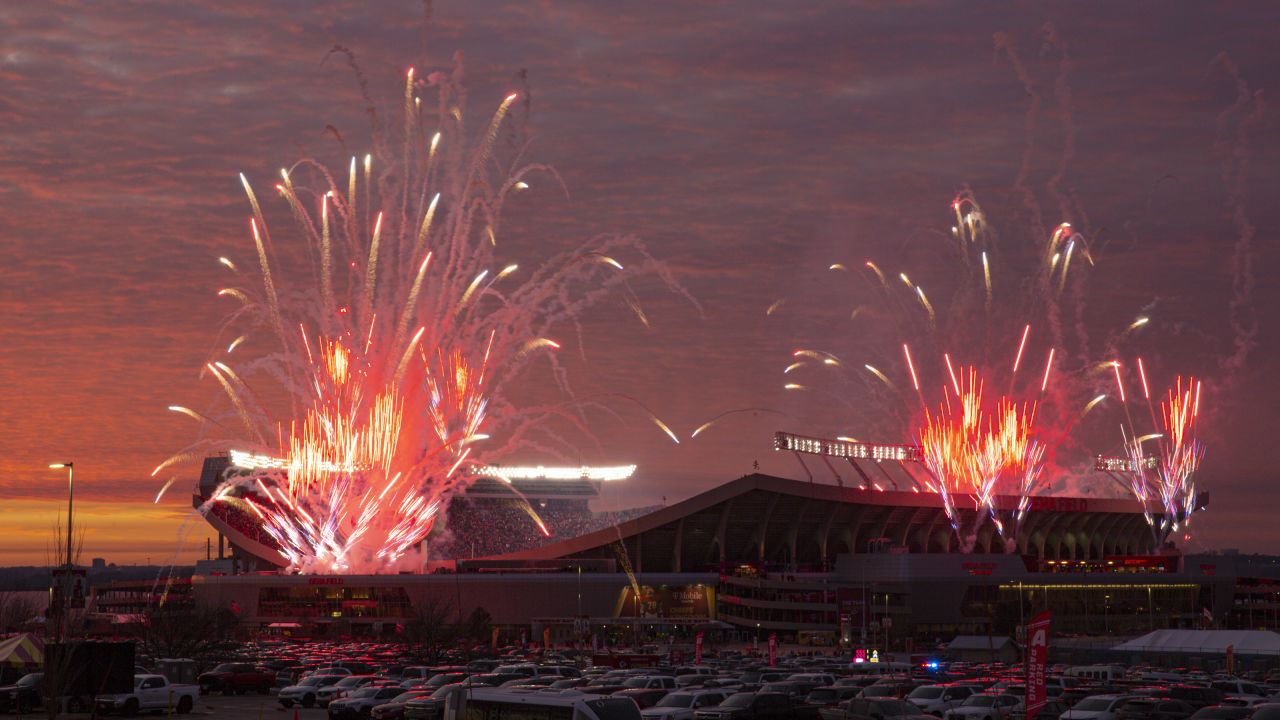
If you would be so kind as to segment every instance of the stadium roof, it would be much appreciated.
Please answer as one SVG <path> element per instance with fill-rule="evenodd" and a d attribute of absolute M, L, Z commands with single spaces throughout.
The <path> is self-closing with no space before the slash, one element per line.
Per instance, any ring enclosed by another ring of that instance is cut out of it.
<path fill-rule="evenodd" d="M 1280 655 L 1280 634 L 1270 631 L 1248 630 L 1211 630 L 1165 629 L 1152 632 L 1116 646 L 1112 650 L 1139 653 L 1186 653 L 1225 654 L 1229 646 L 1237 654 Z"/>
<path fill-rule="evenodd" d="M 733 480 L 681 502 L 606 529 L 533 550 L 505 555 L 502 559 L 613 558 L 633 565 L 636 572 L 689 572 L 747 562 L 819 567 L 839 554 L 865 550 L 872 541 L 887 540 L 889 545 L 915 553 L 958 552 L 959 545 L 937 495 L 927 493 L 865 490 L 752 474 Z M 1135 501 L 1119 499 L 1034 497 L 1024 521 L 1017 527 L 1016 546 L 1007 548 L 990 521 L 982 523 L 972 550 L 984 553 L 1016 552 L 1044 559 L 1101 559 L 1107 556 L 1152 552 L 1153 539 L 1145 518 Z M 965 497 L 956 499 L 962 529 L 975 525 L 975 510 Z M 997 497 L 996 505 L 1008 527 L 1015 526 L 1009 515 L 1017 505 L 1017 497 Z"/>

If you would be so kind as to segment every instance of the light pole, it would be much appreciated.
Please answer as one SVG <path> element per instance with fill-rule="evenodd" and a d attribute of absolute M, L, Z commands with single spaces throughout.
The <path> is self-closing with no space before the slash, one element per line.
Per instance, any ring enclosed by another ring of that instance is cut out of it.
<path fill-rule="evenodd" d="M 70 596 L 73 585 L 72 570 L 72 548 L 73 538 L 72 534 L 73 508 L 73 463 L 69 462 L 49 464 L 49 469 L 68 469 L 68 505 L 66 535 L 66 551 L 59 611 L 61 615 L 61 639 L 66 640 L 69 611 Z"/>
<path fill-rule="evenodd" d="M 69 568 L 72 564 L 72 530 L 73 488 L 73 462 L 71 462 L 49 464 L 50 469 L 68 469 L 68 516 L 66 532 L 66 551 L 65 562 Z"/>

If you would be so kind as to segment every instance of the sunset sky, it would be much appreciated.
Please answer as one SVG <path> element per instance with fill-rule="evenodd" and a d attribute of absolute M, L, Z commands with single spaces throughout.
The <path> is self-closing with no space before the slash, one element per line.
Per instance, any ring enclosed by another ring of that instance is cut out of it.
<path fill-rule="evenodd" d="M 814 367 L 783 376 L 796 348 L 822 348 L 856 368 L 872 363 L 906 386 L 901 350 L 921 318 L 913 302 L 875 306 L 865 261 L 912 276 L 944 314 L 956 273 L 950 202 L 966 188 L 979 200 L 1003 254 L 998 282 L 1018 289 L 1011 267 L 1034 255 L 1060 221 L 1082 230 L 1096 262 L 1060 293 L 1066 335 L 1089 348 L 1061 362 L 1083 377 L 1092 362 L 1143 357 L 1164 388 L 1179 374 L 1203 377 L 1210 408 L 1200 420 L 1208 449 L 1198 485 L 1211 493 L 1210 509 L 1194 521 L 1188 547 L 1274 551 L 1280 539 L 1273 433 L 1280 424 L 1275 228 L 1280 226 L 1280 127 L 1264 99 L 1280 82 L 1280 6 L 1272 3 L 720 2 L 211 2 L 62 1 L 0 6 L 0 297 L 5 330 L 0 352 L 0 565 L 47 562 L 50 528 L 65 508 L 66 477 L 48 463 L 73 460 L 87 556 L 122 563 L 186 561 L 202 555 L 208 533 L 189 505 L 199 465 L 186 464 L 159 505 L 153 467 L 197 438 L 195 424 L 165 407 L 210 405 L 219 388 L 198 369 L 225 349 L 219 256 L 253 259 L 239 172 L 267 187 L 282 167 L 307 154 L 343 162 L 329 125 L 359 154 L 371 136 L 358 81 L 334 45 L 354 53 L 376 105 L 395 111 L 406 69 L 449 70 L 460 52 L 473 122 L 481 124 L 509 92 L 525 92 L 517 115 L 533 139 L 530 158 L 557 169 L 568 195 L 546 178 L 511 204 L 502 251 L 527 267 L 600 233 L 632 233 L 665 263 L 696 304 L 654 281 L 635 287 L 652 327 L 645 329 L 622 301 L 602 304 L 563 333 L 575 388 L 612 390 L 642 400 L 682 438 L 676 446 L 631 404 L 597 425 L 575 462 L 640 465 L 635 479 L 604 491 L 607 508 L 676 501 L 753 470 L 804 479 L 794 458 L 772 452 L 773 430 L 902 442 L 916 398 L 890 396 L 862 373 L 842 382 Z M 1084 470 L 1089 454 L 1118 453 L 1125 412 L 1109 400 L 1083 418 L 1055 462 L 1057 491 L 1095 494 L 1117 490 Z M 997 326 L 939 342 L 953 353 L 981 347 L 999 359 L 1012 355 L 1023 320 L 1016 300 L 1000 300 Z M 1027 307 L 1037 367 L 1049 347 L 1043 307 Z M 718 413 L 743 408 L 767 408 L 727 416 L 693 440 L 690 433 Z M 1120 332 L 1142 315 L 1152 320 L 1134 332 Z M 936 381 L 941 360 L 921 359 Z"/>

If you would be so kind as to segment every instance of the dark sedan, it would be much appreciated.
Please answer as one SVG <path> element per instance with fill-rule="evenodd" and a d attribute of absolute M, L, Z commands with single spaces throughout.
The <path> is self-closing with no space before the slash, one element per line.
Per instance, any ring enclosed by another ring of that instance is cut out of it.
<path fill-rule="evenodd" d="M 43 706 L 41 687 L 43 673 L 30 673 L 20 678 L 15 684 L 6 686 L 0 687 L 0 712 L 21 714 Z"/>
<path fill-rule="evenodd" d="M 662 688 L 628 688 L 611 694 L 615 697 L 627 697 L 632 699 L 637 705 L 641 709 L 652 707 L 662 700 L 670 691 Z"/>
<path fill-rule="evenodd" d="M 1193 714 L 1194 710 L 1187 702 L 1170 698 L 1152 698 L 1140 697 L 1129 700 L 1116 712 L 1116 720 L 1186 720 Z"/>
<path fill-rule="evenodd" d="M 745 692 L 732 695 L 719 705 L 711 708 L 700 709 L 695 712 L 695 720 L 742 720 L 789 719 L 794 717 L 792 703 L 786 695 L 779 693 L 763 693 Z"/>

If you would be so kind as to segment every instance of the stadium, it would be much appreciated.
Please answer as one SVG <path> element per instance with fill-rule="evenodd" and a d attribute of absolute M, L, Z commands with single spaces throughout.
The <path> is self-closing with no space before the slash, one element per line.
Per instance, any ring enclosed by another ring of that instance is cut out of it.
<path fill-rule="evenodd" d="M 1200 627 L 1209 615 L 1221 626 L 1275 625 L 1280 608 L 1280 566 L 1271 560 L 1219 555 L 1187 556 L 1171 545 L 1158 546 L 1142 508 L 1132 499 L 1034 497 L 1010 538 L 1004 539 L 986 522 L 964 553 L 938 496 L 910 488 L 907 451 L 879 445 L 845 454 L 857 485 L 835 472 L 833 483 L 752 474 L 732 480 L 680 502 L 605 525 L 587 507 L 600 485 L 585 468 L 580 477 L 550 478 L 529 472 L 519 488 L 531 502 L 561 519 L 576 516 L 571 528 L 598 527 L 572 536 L 544 538 L 520 549 L 430 562 L 418 573 L 324 576 L 281 573 L 283 560 L 248 519 L 219 511 L 206 514 L 235 563 L 205 563 L 191 583 L 196 601 L 208 606 L 235 606 L 250 628 L 316 637 L 390 635 L 428 609 L 446 607 L 462 616 L 482 607 L 509 642 L 546 635 L 555 643 L 616 642 L 681 637 L 709 627 L 742 641 L 772 633 L 789 642 L 899 649 L 957 634 L 1013 635 L 1022 618 L 1047 607 L 1061 633 L 1143 632 L 1161 628 Z M 510 491 L 478 480 L 450 523 L 478 527 L 485 511 L 502 510 Z M 193 502 L 201 504 L 230 463 L 227 457 L 208 458 Z M 779 434 L 778 449 L 819 455 L 830 469 L 831 448 Z M 997 497 L 996 510 L 1012 513 L 1019 498 Z M 977 520 L 972 509 L 961 510 L 960 526 Z"/>

